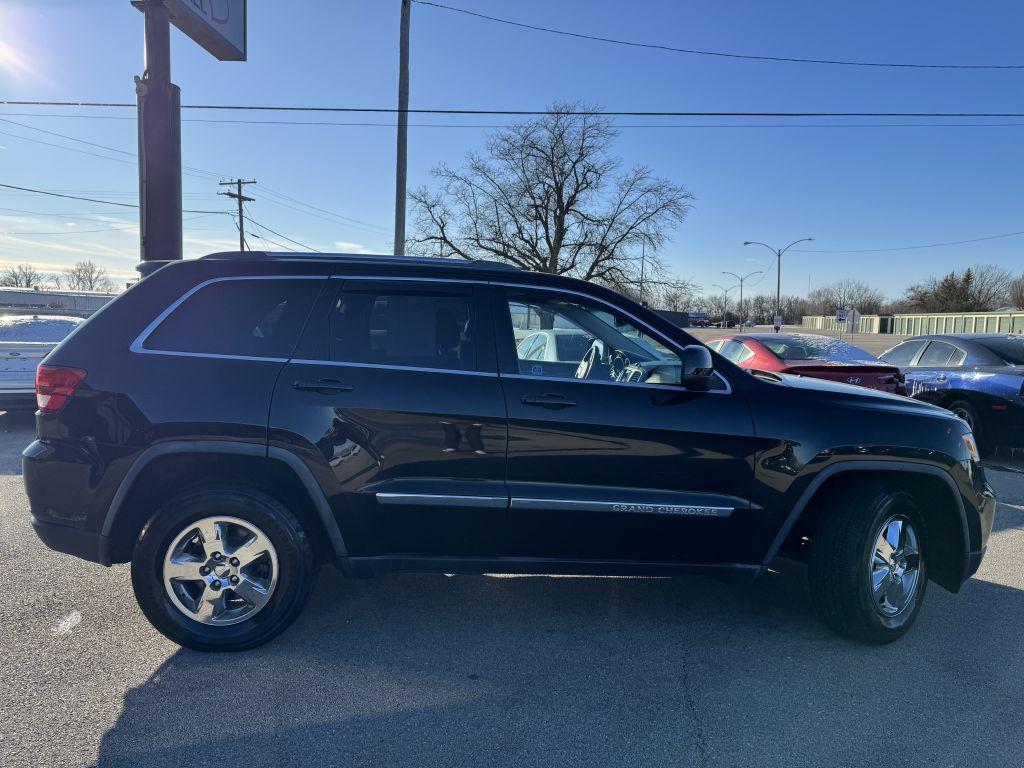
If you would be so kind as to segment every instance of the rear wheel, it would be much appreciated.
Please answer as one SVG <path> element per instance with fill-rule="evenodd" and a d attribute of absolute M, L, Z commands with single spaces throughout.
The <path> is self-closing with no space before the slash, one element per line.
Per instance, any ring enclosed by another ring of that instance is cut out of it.
<path fill-rule="evenodd" d="M 167 503 L 146 527 L 136 545 L 132 560 L 132 580 L 138 603 L 151 623 L 165 636 L 183 646 L 199 650 L 242 650 L 260 645 L 283 631 L 297 616 L 313 587 L 317 566 L 306 535 L 295 517 L 278 500 L 253 489 L 233 485 L 203 488 L 183 494 Z"/>
<path fill-rule="evenodd" d="M 952 413 L 968 423 L 972 431 L 979 450 L 983 455 L 988 454 L 993 446 L 990 444 L 987 428 L 981 422 L 980 414 L 976 406 L 966 400 L 959 400 L 950 404 L 948 408 Z"/>
<path fill-rule="evenodd" d="M 847 494 L 832 497 L 837 500 L 832 508 L 825 511 L 812 540 L 808 572 L 811 597 L 818 614 L 825 624 L 840 634 L 871 643 L 888 643 L 902 636 L 912 625 L 923 602 L 927 582 L 924 520 L 916 501 L 906 492 L 889 490 L 880 486 L 869 486 L 859 491 L 847 486 Z"/>

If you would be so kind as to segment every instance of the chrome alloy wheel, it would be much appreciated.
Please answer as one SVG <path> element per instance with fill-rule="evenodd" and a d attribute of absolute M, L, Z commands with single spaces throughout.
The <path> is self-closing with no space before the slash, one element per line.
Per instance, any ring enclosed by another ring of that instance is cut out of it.
<path fill-rule="evenodd" d="M 216 516 L 204 518 L 189 524 L 174 538 L 165 555 L 162 572 L 166 592 L 175 606 L 187 617 L 202 624 L 217 626 L 232 625 L 251 618 L 267 604 L 276 586 L 278 571 L 277 553 L 269 538 L 251 522 L 236 517 Z"/>
<path fill-rule="evenodd" d="M 913 604 L 919 591 L 921 558 L 918 536 L 910 520 L 902 515 L 894 515 L 886 520 L 876 533 L 870 569 L 870 583 L 871 593 L 876 610 L 885 618 L 894 618 Z"/>

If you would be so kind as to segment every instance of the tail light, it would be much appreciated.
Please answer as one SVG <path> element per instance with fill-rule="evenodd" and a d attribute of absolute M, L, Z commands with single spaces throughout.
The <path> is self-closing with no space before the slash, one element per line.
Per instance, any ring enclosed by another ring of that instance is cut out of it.
<path fill-rule="evenodd" d="M 45 365 L 39 365 L 36 372 L 36 392 L 38 410 L 46 412 L 54 412 L 60 410 L 77 387 L 86 378 L 86 371 L 79 369 Z"/>

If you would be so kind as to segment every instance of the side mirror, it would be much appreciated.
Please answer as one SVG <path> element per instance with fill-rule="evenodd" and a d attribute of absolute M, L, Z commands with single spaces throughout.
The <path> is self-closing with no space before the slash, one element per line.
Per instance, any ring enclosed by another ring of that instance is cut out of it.
<path fill-rule="evenodd" d="M 704 390 L 708 388 L 714 372 L 712 356 L 708 348 L 702 345 L 688 345 L 682 349 L 681 360 L 680 384 L 689 389 L 698 390 Z"/>

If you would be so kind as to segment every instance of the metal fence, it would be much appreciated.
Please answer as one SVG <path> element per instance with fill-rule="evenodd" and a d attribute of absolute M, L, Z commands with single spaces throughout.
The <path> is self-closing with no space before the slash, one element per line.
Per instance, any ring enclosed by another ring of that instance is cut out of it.
<path fill-rule="evenodd" d="M 906 336 L 953 333 L 1024 333 L 1024 311 L 1003 312 L 939 313 L 899 314 L 891 316 L 861 315 L 858 331 L 862 333 L 872 333 L 893 334 Z M 846 330 L 845 324 L 837 323 L 835 316 L 803 316 L 802 323 L 803 328 L 833 331 Z"/>

